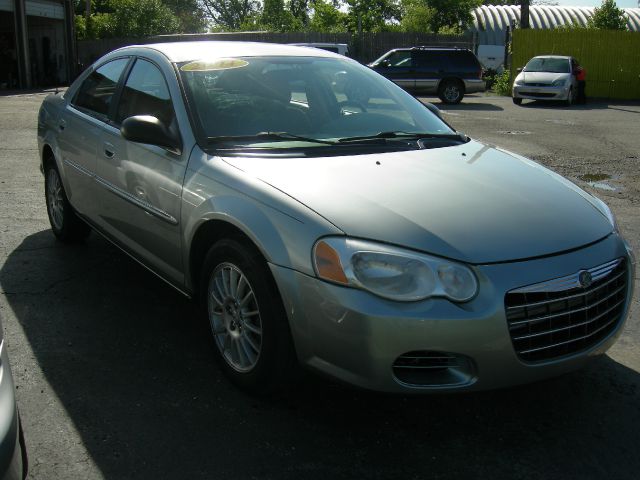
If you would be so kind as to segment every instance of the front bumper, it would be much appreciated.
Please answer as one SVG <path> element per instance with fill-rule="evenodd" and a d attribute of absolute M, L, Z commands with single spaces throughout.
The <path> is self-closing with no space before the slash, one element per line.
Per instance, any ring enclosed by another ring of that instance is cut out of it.
<path fill-rule="evenodd" d="M 412 303 L 400 303 L 384 300 L 363 291 L 330 284 L 292 270 L 270 265 L 287 309 L 297 354 L 302 364 L 348 383 L 373 390 L 402 393 L 415 392 L 492 389 L 535 381 L 577 369 L 591 356 L 603 353 L 614 343 L 621 330 L 627 315 L 633 289 L 633 264 L 623 241 L 614 234 L 596 244 L 570 253 L 527 261 L 474 267 L 479 281 L 479 294 L 472 301 L 462 304 L 454 304 L 440 298 Z M 557 359 L 528 364 L 519 359 L 514 349 L 506 320 L 504 303 L 505 293 L 515 288 L 564 276 L 621 257 L 628 261 L 626 302 L 621 319 L 612 333 L 586 350 Z M 454 375 L 434 376 L 435 380 L 421 384 L 409 384 L 394 373 L 393 364 L 404 354 L 417 351 L 446 352 L 463 360 L 463 365 Z"/>
<path fill-rule="evenodd" d="M 512 91 L 513 98 L 517 98 L 539 100 L 567 100 L 570 92 L 571 85 L 554 87 L 556 86 L 536 86 L 514 85 Z"/>
<path fill-rule="evenodd" d="M 25 474 L 25 467 L 23 447 L 21 440 L 19 419 L 15 399 L 15 389 L 9 365 L 9 361 L 4 342 L 0 340 L 0 479 L 5 480 L 18 480 L 24 478 Z"/>

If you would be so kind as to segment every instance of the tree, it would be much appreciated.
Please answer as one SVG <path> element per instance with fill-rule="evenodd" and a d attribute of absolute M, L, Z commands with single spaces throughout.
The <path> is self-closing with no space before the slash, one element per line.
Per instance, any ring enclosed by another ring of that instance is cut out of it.
<path fill-rule="evenodd" d="M 402 0 L 402 17 L 400 25 L 402 31 L 409 32 L 430 32 L 435 11 L 422 0 Z"/>
<path fill-rule="evenodd" d="M 257 0 L 200 0 L 207 15 L 217 26 L 230 30 L 238 30 L 244 25 L 250 22 L 252 18 L 258 15 L 259 7 Z"/>
<path fill-rule="evenodd" d="M 179 33 L 201 33 L 206 31 L 207 23 L 205 13 L 198 0 L 161 0 L 174 14 L 177 18 L 179 23 Z"/>
<path fill-rule="evenodd" d="M 87 18 L 82 15 L 76 15 L 76 25 L 79 38 L 140 37 L 174 33 L 178 32 L 180 25 L 177 18 L 170 9 L 159 0 L 106 0 L 92 4 L 92 14 Z"/>
<path fill-rule="evenodd" d="M 627 30 L 627 20 L 623 10 L 617 7 L 615 0 L 603 0 L 601 6 L 595 8 L 593 16 L 589 19 L 587 24 L 588 28 L 604 30 Z"/>
<path fill-rule="evenodd" d="M 302 22 L 295 17 L 290 10 L 284 8 L 284 0 L 264 0 L 264 8 L 259 20 L 260 25 L 270 31 L 286 32 L 291 31 L 301 30 L 303 25 Z"/>
<path fill-rule="evenodd" d="M 472 10 L 481 5 L 481 0 L 423 0 L 425 4 L 433 10 L 434 14 L 430 21 L 432 32 L 436 33 L 445 29 L 449 31 L 461 31 L 472 22 Z"/>
<path fill-rule="evenodd" d="M 309 30 L 313 32 L 338 33 L 347 31 L 346 22 L 347 14 L 341 11 L 332 3 L 322 0 L 315 0 L 313 3 L 313 15 L 310 20 L 308 27 Z"/>
<path fill-rule="evenodd" d="M 309 14 L 309 0 L 289 0 L 289 10 L 293 16 L 301 24 L 306 26 L 309 22 L 310 19 Z"/>
<path fill-rule="evenodd" d="M 401 10 L 396 0 L 347 0 L 346 2 L 349 8 L 346 19 L 348 30 L 354 32 L 362 31 L 365 32 L 376 32 L 389 30 L 388 23 L 399 20 L 401 16 Z"/>

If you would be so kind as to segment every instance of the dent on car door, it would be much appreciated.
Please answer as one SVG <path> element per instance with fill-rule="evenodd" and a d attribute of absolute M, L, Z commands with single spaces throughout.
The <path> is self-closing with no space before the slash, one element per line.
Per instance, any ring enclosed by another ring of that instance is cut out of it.
<path fill-rule="evenodd" d="M 132 67 L 123 86 L 115 112 L 113 122 L 102 130 L 98 148 L 97 163 L 98 179 L 103 188 L 99 218 L 100 226 L 151 267 L 177 284 L 182 283 L 182 266 L 179 219 L 182 184 L 187 163 L 186 158 L 157 146 L 132 142 L 122 138 L 119 126 L 125 119 L 135 115 L 151 115 L 156 117 L 170 129 L 177 131 L 177 123 L 174 109 L 164 76 L 158 67 L 150 61 L 139 58 Z"/>
<path fill-rule="evenodd" d="M 96 171 L 96 153 L 102 125 L 106 122 L 111 102 L 119 80 L 129 60 L 127 56 L 108 62 L 96 69 L 83 81 L 74 97 L 65 107 L 58 121 L 58 143 L 62 156 L 61 161 L 67 183 L 67 195 L 76 210 L 91 218 L 96 212 L 95 185 L 94 178 Z"/>

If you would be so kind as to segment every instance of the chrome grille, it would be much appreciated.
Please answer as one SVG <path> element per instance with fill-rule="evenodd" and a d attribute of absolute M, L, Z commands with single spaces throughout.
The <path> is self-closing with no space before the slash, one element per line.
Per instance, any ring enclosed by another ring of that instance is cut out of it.
<path fill-rule="evenodd" d="M 510 291 L 505 295 L 505 306 L 508 325 L 514 348 L 521 359 L 530 362 L 552 359 L 584 350 L 596 344 L 614 331 L 623 314 L 627 290 L 627 277 L 626 262 L 622 259 L 617 259 L 605 264 L 564 277 Z M 591 284 L 585 287 L 581 286 L 580 275 L 588 272 L 591 278 Z"/>

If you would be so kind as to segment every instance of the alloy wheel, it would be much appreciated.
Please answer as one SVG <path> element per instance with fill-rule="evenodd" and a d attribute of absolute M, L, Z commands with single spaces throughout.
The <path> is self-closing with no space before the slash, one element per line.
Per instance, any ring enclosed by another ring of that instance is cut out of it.
<path fill-rule="evenodd" d="M 236 265 L 229 263 L 222 263 L 215 268 L 209 282 L 208 291 L 208 308 L 209 318 L 216 345 L 222 356 L 230 367 L 239 372 L 244 373 L 251 371 L 257 365 L 262 349 L 262 325 L 259 308 L 254 291 L 247 278 Z"/>
<path fill-rule="evenodd" d="M 47 199 L 52 223 L 56 230 L 60 230 L 63 228 L 64 216 L 64 196 L 62 184 L 58 172 L 52 168 L 48 170 L 47 187 Z"/>

